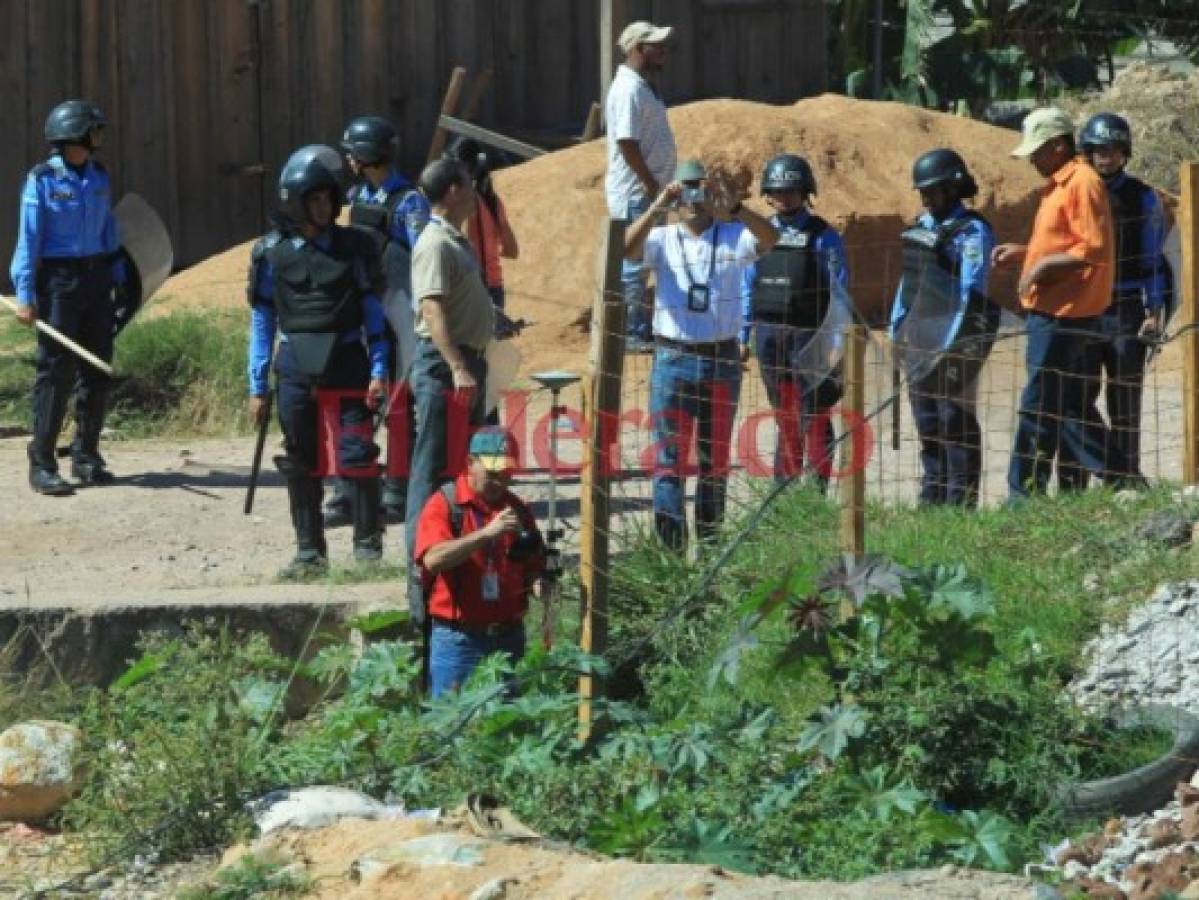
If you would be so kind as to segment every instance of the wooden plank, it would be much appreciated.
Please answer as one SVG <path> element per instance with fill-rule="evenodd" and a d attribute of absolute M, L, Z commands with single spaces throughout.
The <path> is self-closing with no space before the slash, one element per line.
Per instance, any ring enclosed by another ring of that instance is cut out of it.
<path fill-rule="evenodd" d="M 1182 252 L 1181 311 L 1183 370 L 1183 400 L 1184 432 L 1183 481 L 1187 484 L 1199 484 L 1199 329 L 1199 262 L 1199 167 L 1199 163 L 1187 162 L 1182 164 L 1178 226 L 1180 230 Z"/>
<path fill-rule="evenodd" d="M 466 69 L 457 66 L 453 71 L 442 102 L 441 113 L 434 130 L 426 162 L 431 162 L 440 157 L 445 148 L 447 139 L 447 126 L 446 121 L 456 110 L 466 79 Z"/>
<path fill-rule="evenodd" d="M 598 48 L 599 79 L 601 106 L 606 98 L 607 92 L 618 66 L 623 60 L 623 55 L 616 45 L 620 34 L 629 21 L 625 0 L 599 0 Z"/>
<path fill-rule="evenodd" d="M 260 233 L 265 223 L 262 214 L 264 183 L 264 174 L 260 125 L 260 58 L 256 12 L 253 6 L 237 0 L 229 0 L 227 14 L 220 18 L 221 29 L 215 33 L 222 52 L 218 83 L 221 88 L 220 103 L 213 107 L 215 132 L 224 132 L 223 143 L 227 161 L 236 167 L 237 175 L 226 177 L 222 198 L 227 231 L 223 240 L 218 237 L 212 250 L 222 249 L 230 243 L 243 241 Z"/>
<path fill-rule="evenodd" d="M 268 172 L 263 184 L 273 187 L 274 180 L 293 146 L 295 134 L 303 133 L 303 104 L 294 104 L 301 109 L 294 109 L 290 99 L 293 82 L 293 72 L 298 66 L 297 38 L 290 0 L 271 0 L 257 6 L 257 52 L 259 72 L 259 108 L 258 117 L 260 154 Z M 274 191 L 263 188 L 263 212 L 268 213 L 275 208 Z"/>
<path fill-rule="evenodd" d="M 624 356 L 625 310 L 620 288 L 620 276 L 624 245 L 624 224 L 617 219 L 604 222 L 598 259 L 600 288 L 593 301 L 589 373 L 584 380 L 584 420 L 589 430 L 586 462 L 581 473 L 580 579 L 581 613 L 580 649 L 586 654 L 601 655 L 606 651 L 608 632 L 608 597 L 610 513 L 610 478 L 616 460 L 609 460 L 608 455 L 613 448 L 608 442 L 614 435 L 611 425 L 619 419 Z M 579 738 L 584 741 L 590 736 L 594 700 L 598 693 L 598 685 L 591 675 L 582 675 L 579 681 Z"/>
<path fill-rule="evenodd" d="M 527 159 L 534 158 L 545 154 L 545 150 L 484 128 L 447 115 L 443 115 L 438 119 L 439 131 L 452 133 L 477 140 Z"/>
<path fill-rule="evenodd" d="M 600 133 L 602 117 L 602 108 L 599 102 L 592 102 L 583 131 L 579 139 L 583 142 L 588 142 L 597 138 Z"/>
<path fill-rule="evenodd" d="M 860 556 L 865 553 L 865 467 L 857 464 L 855 460 L 858 442 L 867 438 L 858 430 L 865 421 L 865 351 L 867 336 L 865 326 L 848 325 L 844 372 L 844 392 L 841 403 L 845 427 L 850 430 L 849 436 L 841 442 L 840 483 L 841 508 L 840 519 L 840 543 L 842 552 Z"/>
<path fill-rule="evenodd" d="M 8 139 L 0 142 L 0 221 L 0 248 L 5 264 L 0 267 L 0 290 L 6 290 L 10 287 L 7 262 L 11 257 L 9 253 L 15 245 L 18 220 L 16 203 L 26 174 L 37 158 L 29 154 L 26 149 L 31 143 L 31 133 L 41 136 L 42 120 L 36 118 L 29 107 L 26 56 L 28 46 L 26 38 L 28 9 L 26 0 L 0 0 L 0 16 L 6 27 L 0 30 L 0 93 L 15 107 L 12 121 L 5 123 L 9 131 Z"/>
<path fill-rule="evenodd" d="M 491 83 L 494 73 L 493 69 L 489 68 L 477 73 L 471 81 L 470 87 L 458 118 L 469 122 L 475 118 L 487 90 Z"/>

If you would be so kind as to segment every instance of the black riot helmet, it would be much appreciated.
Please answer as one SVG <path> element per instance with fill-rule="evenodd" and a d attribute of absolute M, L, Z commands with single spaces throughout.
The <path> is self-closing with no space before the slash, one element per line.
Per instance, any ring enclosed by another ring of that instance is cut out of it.
<path fill-rule="evenodd" d="M 978 187 L 961 156 L 956 152 L 950 149 L 941 148 L 930 151 L 919 157 L 914 163 L 912 173 L 913 187 L 918 190 L 924 189 L 940 184 L 947 184 L 953 188 L 958 199 L 968 199 L 977 195 Z"/>
<path fill-rule="evenodd" d="M 1108 113 L 1101 113 L 1091 117 L 1085 124 L 1079 135 L 1079 146 L 1085 154 L 1095 147 L 1114 145 L 1122 148 L 1126 156 L 1132 156 L 1132 140 L 1131 129 L 1128 121 L 1119 115 Z"/>
<path fill-rule="evenodd" d="M 817 191 L 816 181 L 809 163 L 801 157 L 791 154 L 782 154 L 774 157 L 767 162 L 761 178 L 761 191 L 765 193 L 772 191 L 784 191 L 797 190 L 809 195 L 815 195 Z"/>
<path fill-rule="evenodd" d="M 99 106 L 89 101 L 76 99 L 62 102 L 53 108 L 48 115 L 44 127 L 45 140 L 52 144 L 78 143 L 91 147 L 88 142 L 89 134 L 93 129 L 106 127 L 107 121 Z"/>
<path fill-rule="evenodd" d="M 360 116 L 351 120 L 346 127 L 341 140 L 342 150 L 364 164 L 373 165 L 394 160 L 398 157 L 400 148 L 398 132 L 388 120 L 378 116 Z"/>
<path fill-rule="evenodd" d="M 342 155 L 329 145 L 314 144 L 303 147 L 293 152 L 280 173 L 278 185 L 281 210 L 293 225 L 298 225 L 308 219 L 303 199 L 315 191 L 325 189 L 332 191 L 335 218 L 339 213 L 346 188 L 347 172 Z"/>

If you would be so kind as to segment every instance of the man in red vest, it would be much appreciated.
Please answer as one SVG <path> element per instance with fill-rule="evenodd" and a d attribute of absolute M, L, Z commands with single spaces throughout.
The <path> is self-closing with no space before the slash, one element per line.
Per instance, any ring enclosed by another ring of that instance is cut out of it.
<path fill-rule="evenodd" d="M 541 576 L 545 559 L 544 542 L 531 512 L 507 487 L 517 466 L 518 450 L 514 436 L 504 428 L 485 428 L 475 433 L 469 444 L 466 471 L 431 495 L 418 520 L 413 559 L 420 566 L 430 622 L 429 672 L 432 697 L 458 689 L 486 656 L 504 652 L 514 664 L 524 655 L 526 641 L 523 620 L 531 591 L 548 589 Z"/>

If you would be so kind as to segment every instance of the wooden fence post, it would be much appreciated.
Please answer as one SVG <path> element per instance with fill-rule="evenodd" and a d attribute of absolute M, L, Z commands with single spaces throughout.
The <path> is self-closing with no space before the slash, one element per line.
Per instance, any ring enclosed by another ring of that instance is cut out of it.
<path fill-rule="evenodd" d="M 854 324 L 847 327 L 844 373 L 844 391 L 841 403 L 844 425 L 851 430 L 849 436 L 841 442 L 840 463 L 840 495 L 841 499 L 840 542 L 842 552 L 858 557 L 865 553 L 865 466 L 859 464 L 859 442 L 866 439 L 861 431 L 865 413 L 865 350 L 867 338 L 864 325 Z"/>
<path fill-rule="evenodd" d="M 452 72 L 448 87 L 444 96 L 440 115 L 453 116 L 466 81 L 468 71 L 463 67 L 455 67 Z M 429 153 L 426 162 L 430 163 L 439 158 L 446 147 L 447 135 L 446 129 L 439 124 L 435 128 L 431 141 Z"/>
<path fill-rule="evenodd" d="M 621 287 L 621 268 L 624 246 L 624 222 L 610 219 L 604 226 L 598 261 L 598 290 L 593 302 L 588 372 L 583 381 L 583 419 L 589 432 L 586 457 L 581 474 L 581 514 L 580 561 L 581 618 L 580 649 L 585 653 L 599 655 L 606 650 L 608 630 L 609 510 L 611 475 L 620 465 L 619 433 L 612 428 L 619 418 L 623 378 L 625 311 Z M 582 675 L 579 682 L 579 738 L 585 741 L 591 735 L 592 701 L 597 693 L 594 676 Z"/>
<path fill-rule="evenodd" d="M 1195 330 L 1199 325 L 1199 199 L 1199 162 L 1186 162 L 1181 165 L 1181 183 L 1178 225 L 1180 230 L 1182 257 L 1181 298 L 1181 327 L 1187 330 L 1182 333 L 1183 379 L 1184 452 L 1182 478 L 1185 484 L 1199 484 L 1199 333 Z"/>

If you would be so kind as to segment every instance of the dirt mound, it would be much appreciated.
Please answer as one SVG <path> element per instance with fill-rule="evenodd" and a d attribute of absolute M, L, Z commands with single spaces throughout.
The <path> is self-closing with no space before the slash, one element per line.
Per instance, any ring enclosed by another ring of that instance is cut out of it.
<path fill-rule="evenodd" d="M 1089 116 L 1101 112 L 1113 112 L 1127 118 L 1132 129 L 1134 153 L 1130 168 L 1137 175 L 1160 189 L 1176 194 L 1180 188 L 1179 164 L 1193 157 L 1193 148 L 1199 141 L 1199 70 L 1184 75 L 1159 64 L 1138 62 L 1121 71 L 1106 91 L 1089 95 L 1069 106 L 1080 126 Z"/>
<path fill-rule="evenodd" d="M 965 157 L 980 184 L 977 206 L 992 221 L 1002 239 L 1022 239 L 1030 227 L 1034 193 L 1041 181 L 1029 164 L 1007 156 L 1018 141 L 1016 134 L 980 122 L 894 103 L 859 101 L 829 94 L 784 107 L 732 100 L 701 101 L 670 110 L 681 157 L 698 156 L 755 179 L 769 156 L 785 151 L 802 153 L 812 163 L 820 187 L 815 209 L 845 234 L 855 300 L 867 315 L 879 319 L 899 278 L 898 234 L 919 209 L 918 195 L 910 187 L 910 166 L 917 155 L 938 146 L 954 147 Z M 495 175 L 521 244 L 521 259 L 505 263 L 510 313 L 537 323 L 520 339 L 526 371 L 559 366 L 581 369 L 587 345 L 584 323 L 596 283 L 598 241 L 606 216 L 603 188 L 605 165 L 603 140 L 547 155 Z M 173 304 L 241 304 L 250 243 L 213 257 L 171 279 L 164 288 Z M 755 195 L 750 204 L 763 212 L 765 207 Z M 997 295 L 1011 294 L 1008 287 L 1000 286 Z"/>
<path fill-rule="evenodd" d="M 333 900 L 404 898 L 502 898 L 506 900 L 588 900 L 703 897 L 742 900 L 793 898 L 797 900 L 849 900 L 853 898 L 920 898 L 1016 900 L 1030 895 L 1030 882 L 1014 876 L 948 868 L 937 872 L 894 873 L 854 883 L 788 881 L 774 877 L 751 877 L 728 872 L 717 866 L 645 864 L 609 859 L 543 843 L 507 844 L 476 839 L 469 832 L 426 823 L 344 820 L 335 826 L 308 832 L 291 831 L 269 836 L 255 849 L 257 858 L 297 864 L 316 884 L 311 896 Z M 225 865 L 231 864 L 249 852 L 245 846 L 226 852 Z M 453 849 L 457 864 L 432 864 L 435 857 Z"/>

